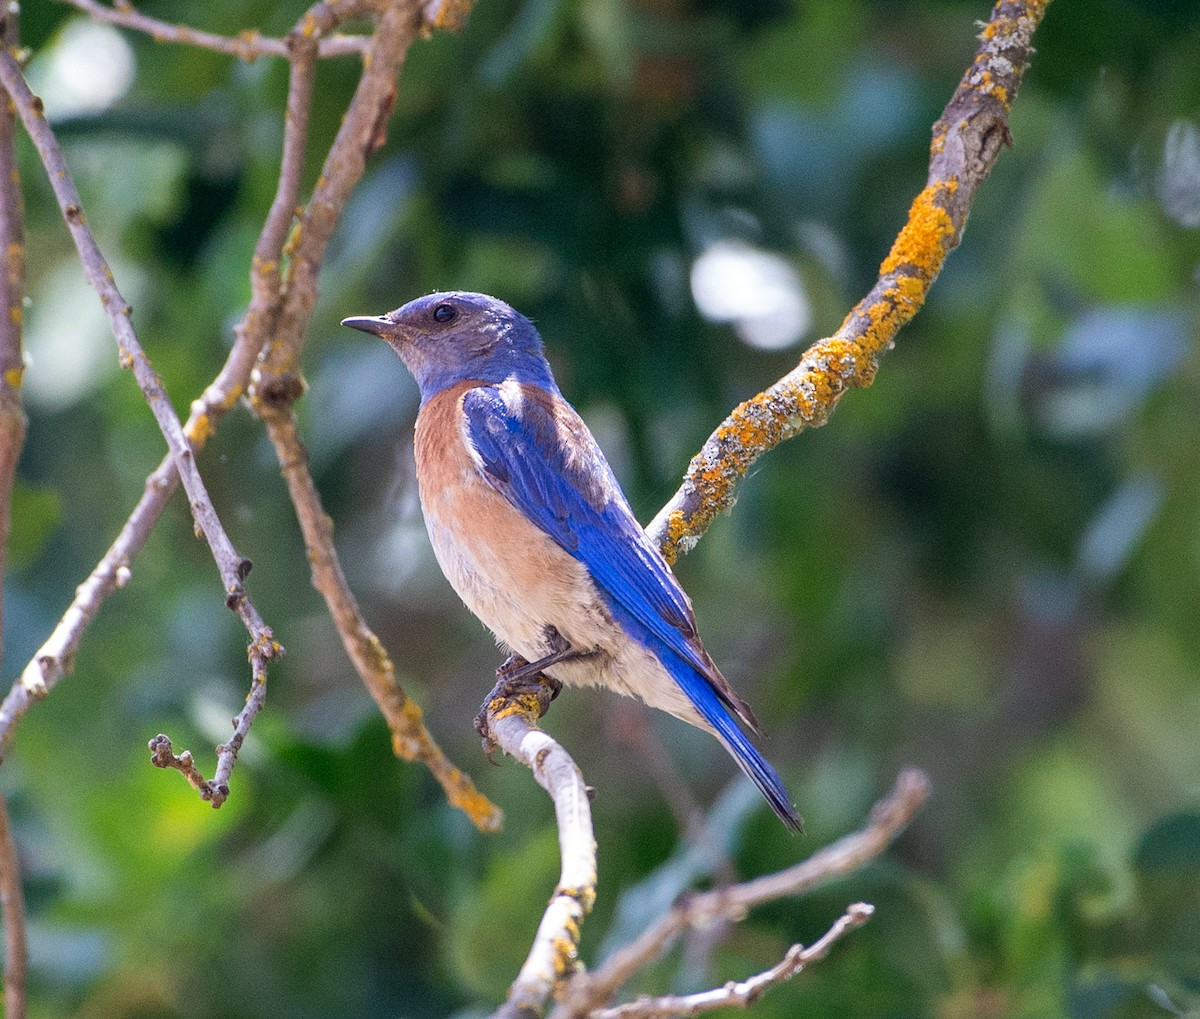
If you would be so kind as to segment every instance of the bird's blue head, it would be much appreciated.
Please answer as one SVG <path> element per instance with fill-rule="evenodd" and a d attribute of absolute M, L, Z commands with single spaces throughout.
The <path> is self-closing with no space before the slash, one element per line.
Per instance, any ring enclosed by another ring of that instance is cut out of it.
<path fill-rule="evenodd" d="M 341 324 L 382 337 L 395 349 L 420 386 L 422 403 L 448 387 L 467 379 L 496 383 L 512 378 L 557 391 L 537 330 L 529 320 L 502 301 L 483 294 L 453 291 L 434 293 L 412 301 L 395 310 L 377 317 L 350 317 Z"/>

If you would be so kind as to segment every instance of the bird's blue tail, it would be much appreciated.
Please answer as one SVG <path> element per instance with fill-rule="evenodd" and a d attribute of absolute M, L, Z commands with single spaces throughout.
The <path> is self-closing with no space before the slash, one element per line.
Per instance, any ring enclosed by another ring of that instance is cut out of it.
<path fill-rule="evenodd" d="M 664 667 L 675 680 L 698 711 L 714 728 L 720 741 L 760 792 L 777 815 L 790 830 L 803 832 L 803 820 L 797 812 L 783 783 L 775 769 L 768 763 L 739 726 L 708 680 L 673 652 L 665 648 L 659 648 L 658 656 Z"/>

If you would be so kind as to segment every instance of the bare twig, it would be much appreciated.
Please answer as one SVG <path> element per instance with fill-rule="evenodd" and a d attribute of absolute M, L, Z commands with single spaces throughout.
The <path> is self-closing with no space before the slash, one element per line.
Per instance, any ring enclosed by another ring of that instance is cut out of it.
<path fill-rule="evenodd" d="M 298 22 L 286 42 L 292 65 L 280 176 L 276 195 L 258 241 L 251 270 L 252 301 L 236 333 L 236 342 L 219 374 L 192 405 L 184 431 L 196 451 L 213 435 L 221 419 L 245 392 L 256 362 L 268 339 L 278 336 L 285 293 L 282 271 L 285 243 L 297 206 L 312 90 L 312 41 L 335 27 L 338 20 L 374 7 L 368 2 L 317 3 Z M 395 79 L 410 44 L 422 28 L 415 4 L 393 3 L 378 25 L 369 54 L 370 75 L 364 75 L 324 165 L 319 184 L 311 201 L 298 248 L 308 269 L 306 279 L 314 281 L 333 227 L 348 195 L 363 172 L 363 159 L 354 157 L 355 150 L 364 151 L 379 138 L 394 99 Z M 70 606 L 23 676 L 36 666 L 42 684 L 15 683 L 0 708 L 0 748 L 6 744 L 14 726 L 36 697 L 42 696 L 71 670 L 74 654 L 84 633 L 108 596 L 128 579 L 130 564 L 143 547 L 180 480 L 175 461 L 170 454 L 147 479 L 145 492 L 110 548 L 78 590 Z M 287 345 L 293 360 L 303 340 L 316 291 L 314 283 L 308 297 L 292 304 L 288 327 L 295 333 Z M 415 704 L 407 700 L 405 749 L 425 740 L 434 745 Z M 475 822 L 486 824 L 497 815 L 469 797 L 463 800 Z M 442 757 L 416 755 L 441 771 L 438 778 L 449 780 L 454 767 Z M 164 766 L 178 767 L 163 755 Z M 193 784 L 206 783 L 201 775 Z M 302 386 L 297 377 L 288 380 Z"/>
<path fill-rule="evenodd" d="M 25 1019 L 27 998 L 26 993 L 28 963 L 23 896 L 19 860 L 12 834 L 6 798 L 0 793 L 0 905 L 2 909 L 5 938 L 5 966 L 4 975 L 5 1019 Z"/>
<path fill-rule="evenodd" d="M 421 708 L 407 696 L 397 679 L 391 656 L 366 623 L 346 580 L 333 546 L 333 522 L 323 509 L 307 464 L 307 454 L 298 434 L 295 418 L 288 403 L 272 404 L 260 399 L 259 410 L 277 454 L 304 537 L 312 572 L 312 585 L 322 594 L 349 658 L 389 724 L 395 754 L 403 760 L 423 762 L 442 786 L 450 803 L 462 809 L 481 830 L 492 831 L 499 829 L 503 815 L 475 786 L 469 777 L 450 762 L 422 722 Z"/>
<path fill-rule="evenodd" d="M 291 406 L 306 388 L 296 368 L 307 325 L 318 293 L 317 275 L 339 211 L 365 167 L 366 157 L 382 143 L 400 66 L 421 25 L 418 9 L 395 3 L 382 17 L 368 69 L 327 157 L 316 189 L 298 224 L 286 276 L 279 291 L 278 276 L 269 277 L 273 297 L 283 297 L 268 306 L 277 310 L 278 321 L 271 334 L 275 339 L 264 349 L 262 365 L 254 371 L 250 394 L 253 407 L 267 426 L 303 532 L 313 570 L 313 584 L 325 599 L 348 655 L 388 722 L 397 756 L 424 763 L 443 787 L 450 802 L 462 809 L 481 830 L 497 830 L 503 815 L 445 755 L 425 726 L 420 708 L 403 691 L 388 653 L 367 625 L 347 584 L 332 541 L 332 527 L 311 477 Z M 256 278 L 275 268 L 268 261 L 256 257 Z"/>
<path fill-rule="evenodd" d="M 264 661 L 251 650 L 252 684 L 243 709 L 232 721 L 234 735 L 228 742 L 217 746 L 217 768 L 212 780 L 205 780 L 194 764 L 193 757 L 188 750 L 176 756 L 169 738 L 161 733 L 148 743 L 152 754 L 151 763 L 160 768 L 172 768 L 181 772 L 192 786 L 198 790 L 202 799 L 211 803 L 214 808 L 219 808 L 229 796 L 229 780 L 239 752 L 254 720 L 264 705 L 266 693 L 266 671 Z"/>
<path fill-rule="evenodd" d="M 22 348 L 23 303 L 25 294 L 25 249 L 22 196 L 14 146 L 15 115 L 6 101 L 0 111 L 0 259 L 4 260 L 0 274 L 0 581 L 5 573 L 7 543 L 11 520 L 11 496 L 17 465 L 24 442 L 27 424 L 20 393 L 24 367 Z M 0 39 L 9 53 L 18 47 L 18 13 L 15 5 L 0 12 Z M 3 649 L 3 592 L 0 583 L 0 656 Z"/>
<path fill-rule="evenodd" d="M 834 944 L 847 934 L 866 923 L 874 913 L 874 907 L 864 902 L 851 905 L 823 936 L 807 948 L 799 944 L 793 945 L 779 963 L 767 970 L 743 981 L 727 983 L 721 987 L 698 993 L 686 995 L 643 996 L 630 1003 L 594 1010 L 590 1019 L 665 1019 L 696 1016 L 727 1007 L 750 1008 L 769 989 L 794 977 L 809 965 L 826 957 Z"/>
<path fill-rule="evenodd" d="M 260 398 L 274 401 L 298 396 L 304 387 L 295 375 L 308 324 L 319 293 L 318 275 L 330 239 L 349 194 L 364 172 L 366 158 L 386 141 L 386 126 L 396 99 L 396 80 L 411 45 L 422 29 L 421 12 L 415 3 L 394 2 L 383 10 L 354 96 L 326 158 L 313 193 L 298 222 L 286 252 L 289 260 L 283 287 L 283 303 L 275 330 L 262 354 L 263 365 L 253 379 L 250 394 L 252 402 Z"/>
<path fill-rule="evenodd" d="M 157 42 L 182 44 L 224 53 L 249 63 L 263 56 L 289 58 L 289 39 L 263 37 L 255 30 L 247 30 L 234 37 L 222 36 L 187 26 L 169 23 L 141 14 L 126 0 L 118 0 L 113 7 L 94 0 L 60 0 L 87 14 L 94 20 L 148 34 Z M 369 45 L 370 37 L 337 35 L 321 40 L 317 55 L 321 58 L 363 54 Z"/>
<path fill-rule="evenodd" d="M 16 60 L 6 51 L 0 53 L 0 79 L 41 159 L 77 249 L 87 277 L 106 310 L 118 347 L 121 366 L 131 368 L 172 454 L 175 466 L 188 497 L 195 523 L 207 541 L 224 583 L 226 605 L 240 616 L 250 636 L 249 651 L 254 673 L 253 698 L 265 681 L 266 662 L 283 652 L 270 630 L 247 597 L 242 584 L 252 564 L 236 552 L 215 511 L 195 463 L 193 450 L 158 376 L 138 340 L 131 321 L 131 310 L 115 285 L 113 275 L 90 230 L 63 154 L 44 116 L 40 101 L 32 95 Z M 44 696 L 47 689 L 43 657 L 39 655 L 23 672 L 19 683 L 34 697 Z"/>
<path fill-rule="evenodd" d="M 929 779 L 917 769 L 903 771 L 889 796 L 875 805 L 866 827 L 823 849 L 793 867 L 743 883 L 697 894 L 683 900 L 633 941 L 616 952 L 596 970 L 572 976 L 561 1004 L 551 1019 L 577 1019 L 607 1005 L 633 974 L 664 953 L 685 928 L 706 926 L 724 920 L 740 921 L 753 906 L 788 896 L 795 896 L 854 871 L 881 855 L 930 796 Z"/>
<path fill-rule="evenodd" d="M 527 959 L 509 990 L 507 1000 L 494 1015 L 494 1019 L 527 1019 L 541 1015 L 551 993 L 575 968 L 582 922 L 594 903 L 596 891 L 596 848 L 594 839 L 588 790 L 574 761 L 561 746 L 535 724 L 542 708 L 533 694 L 497 699 L 488 705 L 489 732 L 497 745 L 528 767 L 554 802 L 562 864 L 560 879 L 540 923 Z"/>
<path fill-rule="evenodd" d="M 27 429 L 20 393 L 23 370 L 22 329 L 25 276 L 25 247 L 22 197 L 15 153 L 15 114 L 7 100 L 0 107 L 0 254 L 4 262 L 0 278 L 1 297 L 0 302 L 0 655 L 4 645 L 2 584 L 6 567 L 6 549 L 11 520 L 11 501 L 16 469 Z M 0 793 L 0 899 L 5 937 L 4 982 L 5 1016 L 9 1019 L 26 1019 L 27 950 L 20 866 L 10 826 L 6 798 Z M 0 15 L 0 40 L 6 55 L 18 49 L 18 5 L 6 4 Z"/>
<path fill-rule="evenodd" d="M 834 336 L 819 341 L 807 350 L 797 367 L 766 390 L 738 406 L 713 433 L 690 464 L 681 487 L 646 529 L 669 562 L 691 549 L 719 513 L 733 505 L 736 487 L 758 457 L 803 430 L 824 424 L 846 389 L 871 384 L 881 355 L 893 345 L 895 335 L 919 310 L 947 255 L 959 243 L 974 194 L 994 164 L 1001 147 L 1010 143 L 1008 116 L 1031 51 L 1030 38 L 1044 14 L 1047 0 L 1001 0 L 994 8 L 974 60 L 934 128 L 927 187 L 914 200 L 908 220 L 880 268 L 879 279 L 868 295 L 852 310 Z"/>

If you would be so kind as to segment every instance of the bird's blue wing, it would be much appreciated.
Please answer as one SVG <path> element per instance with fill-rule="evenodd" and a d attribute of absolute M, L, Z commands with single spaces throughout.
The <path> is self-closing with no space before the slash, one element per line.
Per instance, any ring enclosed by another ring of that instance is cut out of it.
<path fill-rule="evenodd" d="M 662 557 L 644 534 L 590 432 L 570 407 L 540 387 L 518 387 L 519 398 L 507 400 L 500 387 L 484 386 L 467 391 L 463 400 L 467 435 L 489 481 L 507 500 L 587 568 L 618 623 L 635 639 L 651 650 L 786 825 L 800 831 L 803 825 L 779 776 L 739 728 L 730 711 L 757 731 L 753 713 L 726 681 L 699 641 L 690 602 Z"/>
<path fill-rule="evenodd" d="M 698 641 L 690 602 L 665 562 L 644 535 L 593 438 L 575 413 L 543 391 L 527 387 L 518 405 L 511 407 L 497 387 L 481 387 L 468 391 L 463 402 L 469 438 L 491 483 L 517 508 L 573 556 L 583 562 L 604 594 L 622 606 L 647 631 L 704 675 L 715 669 Z"/>

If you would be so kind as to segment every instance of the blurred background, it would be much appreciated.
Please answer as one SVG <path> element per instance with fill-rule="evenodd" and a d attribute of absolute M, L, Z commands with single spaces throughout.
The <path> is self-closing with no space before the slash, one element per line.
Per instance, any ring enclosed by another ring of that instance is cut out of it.
<path fill-rule="evenodd" d="M 164 730 L 207 771 L 248 686 L 244 631 L 223 605 L 217 572 L 178 498 L 83 642 L 72 675 L 21 724 L 0 781 L 11 802 L 28 892 L 34 1017 L 283 1017 L 467 1015 L 499 1002 L 525 951 L 559 866 L 550 804 L 521 766 L 485 762 L 471 723 L 501 655 L 441 578 L 427 546 L 410 462 L 417 389 L 387 347 L 337 325 L 348 314 L 377 314 L 433 289 L 480 289 L 507 300 L 538 322 L 562 388 L 592 426 L 644 521 L 672 494 L 690 456 L 734 404 L 777 379 L 865 293 L 925 176 L 930 128 L 971 58 L 986 0 L 481 0 L 466 30 L 413 46 L 384 148 L 373 157 L 333 242 L 303 366 L 311 388 L 297 409 L 349 579 L 439 741 L 507 813 L 502 835 L 478 835 L 422 769 L 393 759 L 386 728 L 348 664 L 309 577 L 303 546 L 269 443 L 244 408 L 231 413 L 199 461 L 234 543 L 256 563 L 249 592 L 288 650 L 235 772 L 231 800 L 215 813 L 178 777 L 151 768 L 145 741 Z M 1186 0 L 1059 0 L 1051 6 L 1011 123 L 1014 141 L 979 194 L 963 243 L 869 390 L 849 393 L 831 422 L 760 461 L 735 507 L 678 566 L 711 652 L 765 723 L 767 747 L 807 819 L 807 836 L 793 839 L 742 784 L 715 740 L 611 696 L 569 691 L 546 720 L 595 786 L 601 898 L 583 934 L 583 958 L 595 962 L 683 887 L 781 868 L 855 827 L 905 763 L 929 770 L 936 797 L 883 862 L 820 893 L 758 911 L 719 944 L 687 944 L 638 987 L 698 989 L 772 966 L 792 941 L 813 941 L 851 900 L 875 902 L 877 917 L 823 962 L 755 1006 L 757 1016 L 1114 1017 L 1200 1016 L 1200 355 L 1196 341 L 1200 228 L 1200 7 Z M 155 44 L 38 0 L 22 13 L 29 76 L 64 144 L 87 210 L 148 350 L 181 412 L 219 368 L 249 296 L 247 265 L 276 181 L 287 67 Z M 164 450 L 161 437 L 114 347 L 30 147 L 20 138 L 29 232 L 28 438 L 14 500 L 3 683 L 15 679 L 119 528 Z M 145 0 L 145 13 L 222 33 L 288 31 L 301 2 Z M 306 192 L 357 79 L 357 60 L 321 63 Z M 680 818 L 713 813 L 704 853 L 682 856 Z"/>

